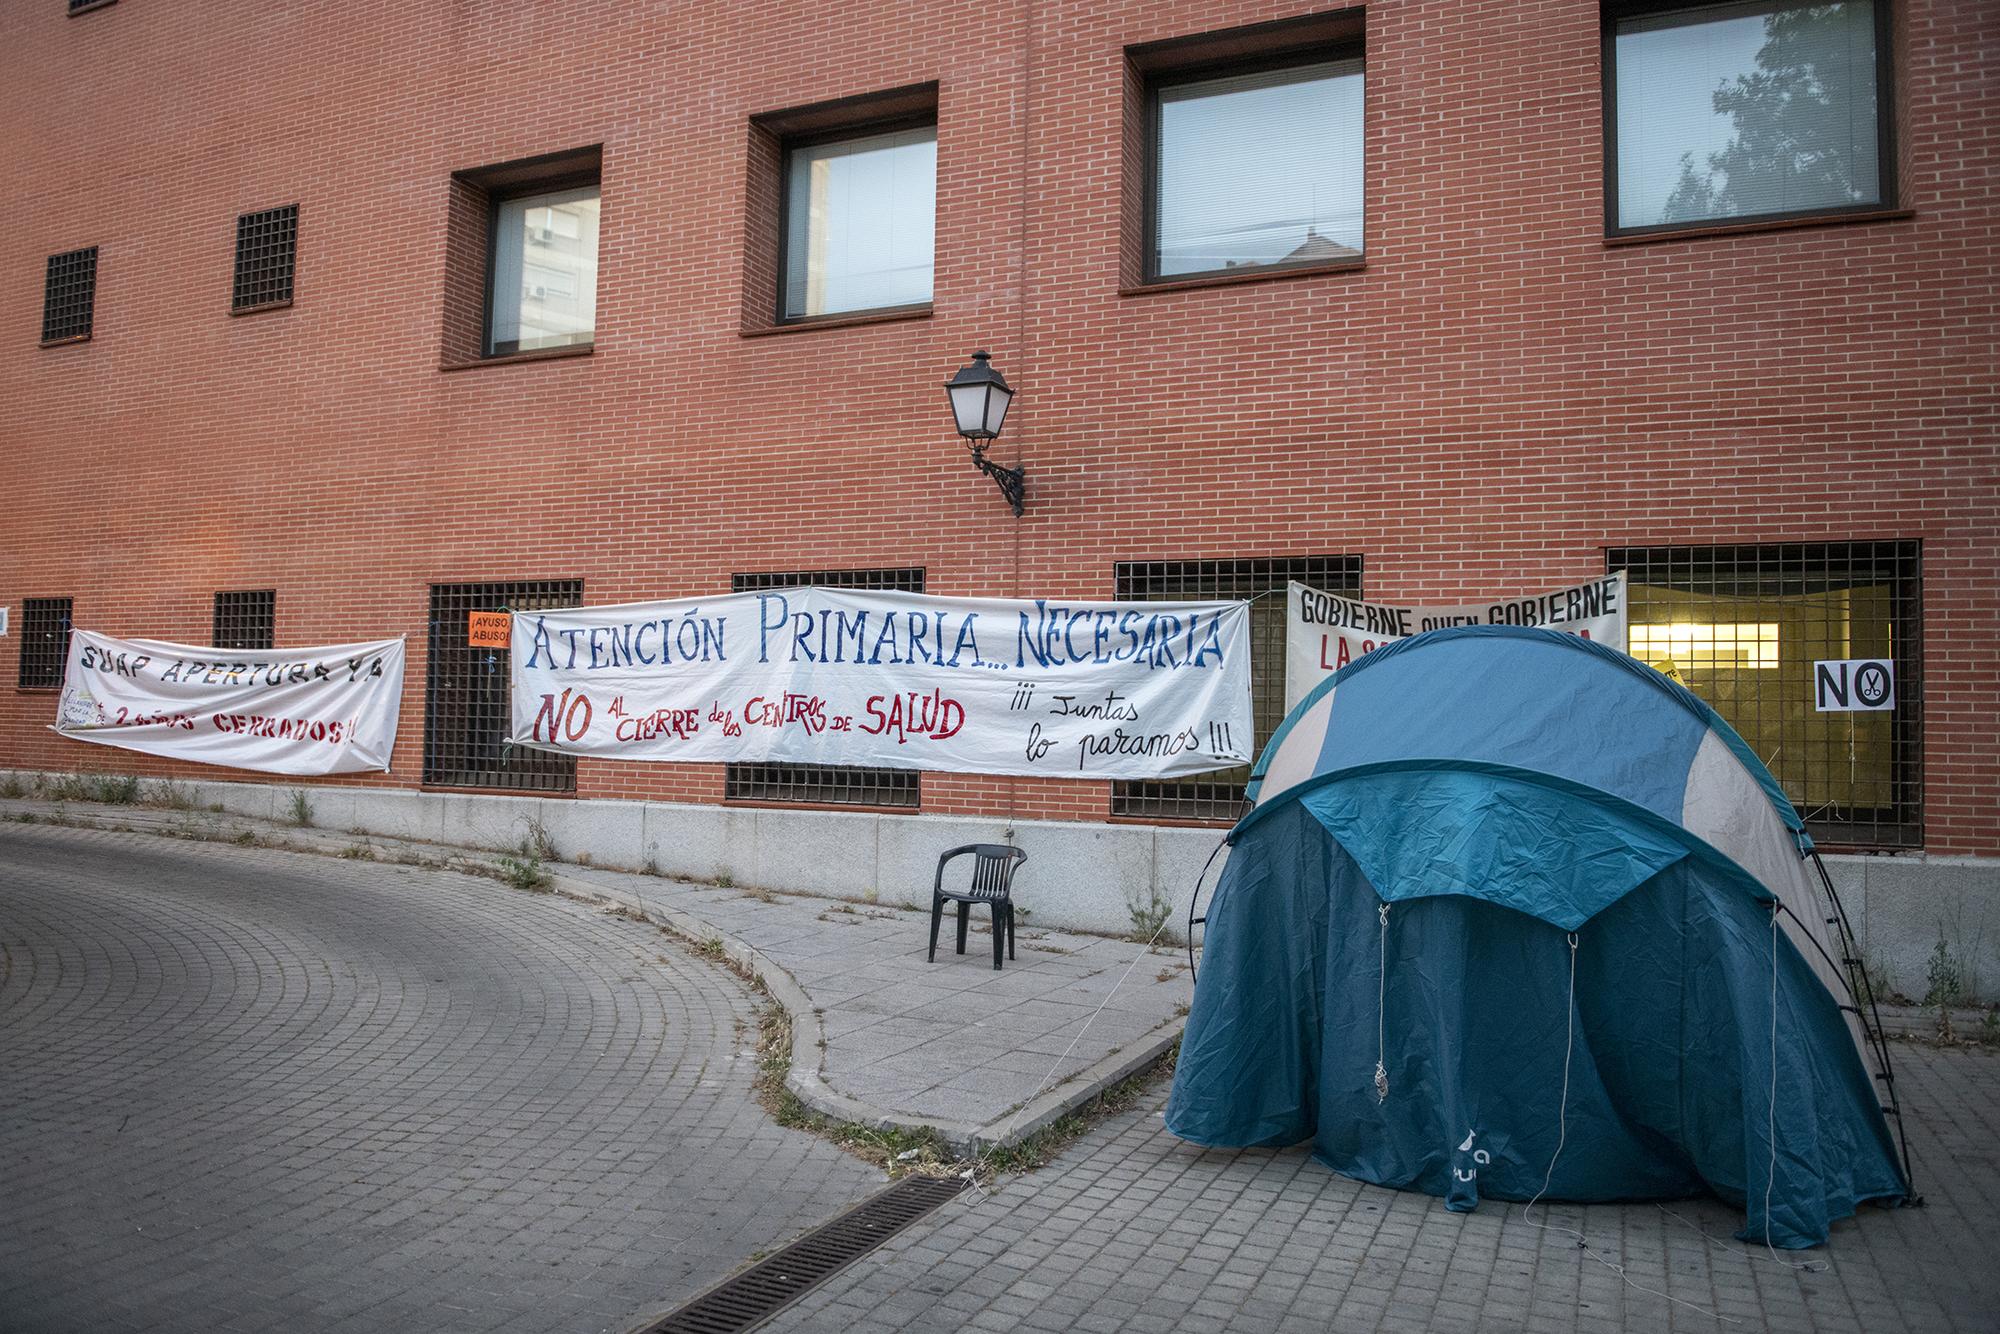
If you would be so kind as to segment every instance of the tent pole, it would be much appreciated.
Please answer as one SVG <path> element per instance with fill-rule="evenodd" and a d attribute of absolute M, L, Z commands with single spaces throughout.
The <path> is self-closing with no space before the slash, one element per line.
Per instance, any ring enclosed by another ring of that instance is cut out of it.
<path fill-rule="evenodd" d="M 1834 912 L 1828 923 L 1837 927 L 1841 940 L 1845 966 L 1835 969 L 1846 981 L 1851 999 L 1856 1001 L 1856 1012 L 1881 1065 L 1880 1076 L 1885 1085 L 1902 1157 L 1906 1186 L 1910 1193 L 1905 1203 L 1921 1208 L 1924 1198 L 1916 1194 L 1906 1131 L 1894 1074 L 1872 981 L 1860 952 L 1850 921 L 1833 881 L 1818 851 L 1814 849 L 1808 853 Z M 1860 993 L 1855 992 L 1854 978 L 1859 975 Z"/>
<path fill-rule="evenodd" d="M 1196 917 L 1201 886 L 1216 857 L 1229 842 L 1229 835 L 1225 834 L 1212 851 L 1198 876 L 1191 895 L 1186 936 L 1191 981 L 1198 981 L 1193 934 L 1194 926 L 1206 922 L 1206 914 Z"/>

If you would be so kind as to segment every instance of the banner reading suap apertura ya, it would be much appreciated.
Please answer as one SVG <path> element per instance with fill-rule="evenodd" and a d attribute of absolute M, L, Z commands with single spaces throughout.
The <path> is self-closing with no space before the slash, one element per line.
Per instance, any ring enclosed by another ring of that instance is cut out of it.
<path fill-rule="evenodd" d="M 703 599 L 515 613 L 512 631 L 512 741 L 562 753 L 660 761 L 729 762 L 785 761 L 1078 778 L 1141 778 L 1202 772 L 1245 763 L 1253 741 L 1247 603 L 1109 603 L 961 598 L 801 587 Z"/>
<path fill-rule="evenodd" d="M 311 775 L 388 770 L 398 721 L 405 661 L 403 639 L 321 647 L 266 650 L 221 649 L 139 639 L 128 641 L 77 629 L 72 636 L 55 731 L 68 738 L 185 760 L 288 775 Z"/>
<path fill-rule="evenodd" d="M 1456 606 L 1424 607 L 1368 603 L 1317 590 L 1297 582 L 1289 583 L 1286 640 L 1286 707 L 1289 712 L 1315 686 L 1353 660 L 1389 642 L 1431 630 L 1463 625 L 1524 625 L 1574 633 L 1624 653 L 1627 648 L 1626 574 L 1621 571 L 1585 584 L 1534 595 L 1492 599 Z"/>

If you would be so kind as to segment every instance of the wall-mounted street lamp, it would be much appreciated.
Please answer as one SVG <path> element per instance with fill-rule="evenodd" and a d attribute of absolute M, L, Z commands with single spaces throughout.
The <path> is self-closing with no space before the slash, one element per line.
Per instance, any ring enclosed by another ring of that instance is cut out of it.
<path fill-rule="evenodd" d="M 1006 468 L 986 458 L 986 449 L 1000 433 L 1014 391 L 1007 385 L 1001 373 L 990 364 L 990 354 L 983 350 L 974 352 L 972 365 L 961 368 L 945 385 L 958 432 L 965 439 L 976 467 L 994 480 L 1010 504 L 1016 517 L 1022 516 L 1025 478 L 1024 467 Z"/>

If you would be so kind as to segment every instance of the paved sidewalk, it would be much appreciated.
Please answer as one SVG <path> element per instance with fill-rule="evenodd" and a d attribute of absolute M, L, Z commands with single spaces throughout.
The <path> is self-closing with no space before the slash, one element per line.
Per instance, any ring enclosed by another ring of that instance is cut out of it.
<path fill-rule="evenodd" d="M 717 939 L 762 978 L 795 1018 L 792 1089 L 817 1111 L 862 1124 L 933 1127 L 961 1150 L 1017 1140 L 1162 1055 L 1177 1037 L 1193 990 L 1184 949 L 1016 926 L 1017 959 L 994 971 L 986 910 L 978 908 L 965 955 L 956 955 L 954 917 L 946 915 L 935 963 L 927 962 L 929 913 L 873 904 L 691 883 L 560 862 L 548 864 L 560 890 L 632 907 L 699 940 Z M 500 854 L 211 813 L 73 802 L 0 800 L 0 821 L 32 816 L 231 842 L 248 836 L 263 843 L 390 863 L 413 858 L 492 867 Z"/>
<path fill-rule="evenodd" d="M 1337 1334 L 1636 1334 L 1641 1331 L 1699 1331 L 1705 1334 L 1885 1334 L 1889 1331 L 1989 1334 L 2000 1327 L 2000 1051 L 1896 1043 L 1892 1051 L 1912 1123 L 1911 1145 L 1924 1209 L 1867 1209 L 1834 1227 L 1828 1246 L 1782 1257 L 1820 1267 L 1808 1273 L 1730 1239 L 1743 1215 L 1710 1199 L 1657 1204 L 1549 1205 L 1524 1222 L 1521 1205 L 1487 1200 L 1473 1214 L 1450 1214 L 1438 1198 L 1363 1184 L 1329 1172 L 1302 1150 L 1204 1150 L 1170 1136 L 1159 1121 L 1167 1089 L 1161 1080 L 1138 1106 L 1099 1125 L 1044 1170 L 961 1196 L 806 1296 L 766 1327 L 775 1332 L 1045 1332 Z M 1585 1255 L 1563 1227 L 1575 1227 L 1635 1284 Z"/>

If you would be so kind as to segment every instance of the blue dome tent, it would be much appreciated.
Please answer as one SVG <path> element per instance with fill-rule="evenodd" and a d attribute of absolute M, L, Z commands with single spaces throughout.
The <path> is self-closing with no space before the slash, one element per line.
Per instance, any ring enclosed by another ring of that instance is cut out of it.
<path fill-rule="evenodd" d="M 1460 627 L 1400 640 L 1355 662 L 1300 701 L 1252 771 L 1253 808 L 1228 835 L 1232 851 L 1207 912 L 1203 957 L 1166 1118 L 1169 1131 L 1203 1146 L 1312 1145 L 1333 1171 L 1385 1186 L 1423 1190 L 1467 1210 L 1481 1198 L 1595 1201 L 1672 1198 L 1711 1192 L 1747 1211 L 1743 1238 L 1793 1248 L 1823 1243 L 1830 1225 L 1868 1200 L 1902 1201 L 1910 1186 L 1884 1113 L 1896 1114 L 1886 1052 L 1849 990 L 1846 922 L 1795 809 L 1741 738 L 1698 698 L 1638 661 L 1571 635 L 1514 627 Z"/>

